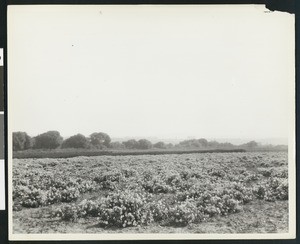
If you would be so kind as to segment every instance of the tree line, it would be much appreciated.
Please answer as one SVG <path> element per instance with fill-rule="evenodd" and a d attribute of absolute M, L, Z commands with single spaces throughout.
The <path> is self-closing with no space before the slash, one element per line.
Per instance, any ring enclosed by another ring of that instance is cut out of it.
<path fill-rule="evenodd" d="M 177 144 L 167 143 L 161 141 L 154 143 L 146 139 L 137 140 L 133 139 L 121 142 L 117 141 L 112 141 L 109 135 L 103 132 L 96 132 L 87 137 L 81 134 L 77 134 L 65 139 L 60 134 L 58 131 L 48 131 L 31 138 L 26 132 L 13 132 L 13 150 L 18 151 L 32 149 L 55 149 L 59 148 L 92 149 L 97 149 L 101 150 L 108 149 L 139 149 L 144 150 L 153 148 L 154 149 L 235 149 L 239 148 L 251 150 L 256 149 L 265 148 L 282 149 L 281 146 L 274 146 L 270 145 L 266 146 L 260 146 L 257 142 L 253 141 L 243 144 L 237 146 L 227 142 L 223 143 L 220 143 L 216 141 L 209 141 L 203 138 L 197 139 L 191 139 L 182 141 Z"/>
<path fill-rule="evenodd" d="M 30 137 L 26 132 L 13 132 L 13 150 L 16 151 L 32 149 L 47 149 L 66 148 L 99 149 L 110 149 L 108 148 L 117 149 L 149 149 L 153 148 L 164 149 L 169 148 L 174 146 L 171 143 L 167 144 L 163 142 L 159 142 L 154 144 L 150 141 L 146 139 L 142 139 L 138 140 L 132 139 L 126 141 L 120 142 L 112 142 L 110 136 L 103 132 L 97 132 L 93 133 L 88 137 L 81 134 L 77 134 L 70 137 L 64 140 L 58 131 L 50 131 L 37 135 L 39 136 L 34 137 Z"/>

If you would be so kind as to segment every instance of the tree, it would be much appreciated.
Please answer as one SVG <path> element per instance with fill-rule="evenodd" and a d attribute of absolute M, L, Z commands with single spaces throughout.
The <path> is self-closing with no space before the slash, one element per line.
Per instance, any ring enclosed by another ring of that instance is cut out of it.
<path fill-rule="evenodd" d="M 101 148 L 109 147 L 110 145 L 111 139 L 108 134 L 101 132 L 98 133 L 96 132 L 90 135 L 90 141 L 92 145 L 96 148 L 103 149 Z"/>
<path fill-rule="evenodd" d="M 62 148 L 87 148 L 89 143 L 87 138 L 83 135 L 82 134 L 79 134 L 72 136 L 65 140 L 62 144 Z"/>
<path fill-rule="evenodd" d="M 137 149 L 139 145 L 139 143 L 134 139 L 130 139 L 130 140 L 122 142 L 127 149 Z"/>
<path fill-rule="evenodd" d="M 258 146 L 258 143 L 254 141 L 251 141 L 245 144 L 242 145 L 246 147 L 248 147 L 246 148 L 252 149 Z"/>
<path fill-rule="evenodd" d="M 194 139 L 193 138 L 190 142 L 190 147 L 195 148 L 200 148 L 201 146 L 200 142 L 198 140 Z"/>
<path fill-rule="evenodd" d="M 160 142 L 162 141 L 156 143 L 152 146 L 155 148 L 164 149 L 168 148 L 167 147 L 164 142 Z"/>
<path fill-rule="evenodd" d="M 125 145 L 123 143 L 116 141 L 117 142 L 112 142 L 110 143 L 110 147 L 114 149 L 125 149 Z"/>
<path fill-rule="evenodd" d="M 174 147 L 175 146 L 171 143 L 169 143 L 166 145 L 166 149 L 167 147 L 169 149 Z"/>
<path fill-rule="evenodd" d="M 138 148 L 141 149 L 148 149 L 152 148 L 152 143 L 148 140 L 144 139 L 140 139 L 138 142 Z"/>
<path fill-rule="evenodd" d="M 26 134 L 28 133 L 24 132 L 14 132 L 13 135 L 13 150 L 16 151 L 21 150 L 25 150 L 31 148 L 33 144 L 33 141 L 31 137 Z"/>
<path fill-rule="evenodd" d="M 200 139 L 198 139 L 198 141 L 200 144 L 202 148 L 204 148 L 208 147 L 208 141 L 206 139 L 202 138 Z"/>
<path fill-rule="evenodd" d="M 228 142 L 224 142 L 226 143 L 220 143 L 220 147 L 224 149 L 233 149 L 235 146 L 232 144 Z"/>
<path fill-rule="evenodd" d="M 54 149 L 60 146 L 63 140 L 63 139 L 58 131 L 48 131 L 48 132 L 41 134 L 35 137 L 35 143 L 34 147 L 38 149 Z"/>
<path fill-rule="evenodd" d="M 198 140 L 194 139 L 189 139 L 191 140 L 185 140 L 179 143 L 179 146 L 186 148 L 197 148 L 201 146 L 200 142 Z"/>
<path fill-rule="evenodd" d="M 219 147 L 219 143 L 218 142 L 214 140 L 215 141 L 209 141 L 208 143 L 208 147 L 214 149 L 218 149 Z"/>

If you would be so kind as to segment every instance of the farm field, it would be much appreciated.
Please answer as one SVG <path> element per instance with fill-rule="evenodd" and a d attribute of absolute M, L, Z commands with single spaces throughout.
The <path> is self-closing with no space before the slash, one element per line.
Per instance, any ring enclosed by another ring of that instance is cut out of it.
<path fill-rule="evenodd" d="M 154 155 L 77 157 L 71 158 L 13 159 L 13 233 L 20 233 L 280 233 L 288 232 L 288 157 L 287 152 L 234 152 L 230 153 L 205 153 Z"/>
<path fill-rule="evenodd" d="M 66 148 L 64 149 L 34 149 L 19 151 L 14 151 L 13 158 L 66 158 L 82 156 L 89 156 L 87 157 L 96 156 L 120 156 L 143 155 L 149 155 L 180 154 L 203 153 L 210 153 L 231 152 L 246 152 L 246 150 L 237 148 L 238 149 L 206 149 L 208 150 L 200 149 L 145 149 L 147 150 L 139 149 L 129 149 L 121 150 L 117 149 L 111 150 L 84 149 L 83 149 Z"/>

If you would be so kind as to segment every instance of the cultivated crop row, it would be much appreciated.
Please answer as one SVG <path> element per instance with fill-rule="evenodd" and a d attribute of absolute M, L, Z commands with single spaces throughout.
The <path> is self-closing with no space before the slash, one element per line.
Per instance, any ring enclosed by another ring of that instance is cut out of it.
<path fill-rule="evenodd" d="M 164 155 L 81 157 L 69 159 L 31 159 L 15 160 L 13 186 L 14 210 L 22 210 L 22 208 L 35 208 L 55 204 L 52 211 L 51 217 L 69 221 L 75 221 L 79 218 L 96 217 L 101 227 L 121 227 L 147 225 L 154 222 L 165 226 L 184 226 L 188 224 L 201 222 L 215 216 L 224 216 L 242 211 L 244 205 L 254 200 L 271 201 L 284 201 L 288 199 L 287 153 L 232 153 L 210 154 Z"/>

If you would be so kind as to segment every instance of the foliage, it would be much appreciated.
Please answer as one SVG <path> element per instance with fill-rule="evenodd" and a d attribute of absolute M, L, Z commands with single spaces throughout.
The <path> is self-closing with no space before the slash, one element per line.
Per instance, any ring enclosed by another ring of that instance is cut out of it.
<path fill-rule="evenodd" d="M 35 143 L 34 147 L 38 149 L 54 149 L 60 146 L 63 140 L 63 139 L 58 131 L 48 131 L 48 132 L 41 134 L 35 137 Z"/>
<path fill-rule="evenodd" d="M 277 200 L 288 200 L 288 183 L 287 179 L 274 178 L 270 178 L 268 181 L 261 185 L 255 188 L 253 191 L 257 198 L 266 200 L 267 201 L 271 201 L 273 202 Z"/>
<path fill-rule="evenodd" d="M 122 142 L 125 147 L 125 148 L 130 149 L 137 149 L 139 144 L 138 141 L 135 140 L 135 139 L 132 139 Z"/>
<path fill-rule="evenodd" d="M 153 145 L 154 148 L 165 149 L 167 148 L 167 145 L 163 142 L 159 141 L 161 142 L 158 142 L 154 144 Z"/>
<path fill-rule="evenodd" d="M 245 144 L 243 144 L 244 147 L 252 149 L 258 146 L 258 143 L 254 141 L 251 141 Z"/>
<path fill-rule="evenodd" d="M 215 141 L 209 141 L 203 138 L 184 140 L 175 145 L 171 143 L 158 142 L 152 145 L 150 141 L 146 139 L 142 139 L 138 140 L 132 139 L 122 142 L 111 142 L 111 138 L 108 134 L 101 132 L 96 132 L 91 134 L 89 138 L 86 137 L 80 134 L 75 135 L 65 140 L 61 148 L 74 148 L 103 149 L 111 148 L 114 149 L 131 149 L 148 150 L 152 148 L 163 149 L 169 149 L 174 148 L 175 150 L 199 150 L 203 151 L 210 150 L 217 150 L 248 151 L 287 151 L 287 145 L 279 145 L 275 146 L 271 145 L 261 145 L 257 142 L 253 141 L 239 145 L 234 145 L 228 142 L 222 143 Z M 58 148 L 62 143 L 62 138 L 58 131 L 49 131 L 31 139 L 25 132 L 13 132 L 13 150 L 16 151 L 25 150 L 32 147 L 35 149 L 51 149 Z M 84 155 L 89 151 L 85 151 L 80 155 Z"/>
<path fill-rule="evenodd" d="M 288 201 L 287 153 L 226 153 L 214 154 L 208 153 L 206 154 L 118 156 L 80 157 L 69 159 L 26 159 L 14 161 L 13 184 L 13 196 L 14 206 L 21 206 L 25 208 L 35 208 L 56 203 L 53 207 L 52 217 L 59 218 L 66 221 L 76 221 L 81 218 L 96 218 L 100 226 L 119 228 L 143 226 L 153 223 L 160 225 L 180 227 L 209 220 L 217 216 L 225 216 L 238 213 L 243 210 L 244 205 L 254 201 Z M 271 176 L 264 176 L 261 171 L 262 161 L 265 169 L 271 172 Z"/>
<path fill-rule="evenodd" d="M 152 148 L 152 143 L 148 140 L 144 139 L 140 139 L 138 142 L 138 149 L 148 149 Z"/>
<path fill-rule="evenodd" d="M 62 146 L 60 147 L 65 148 L 87 148 L 89 143 L 87 138 L 83 135 L 82 134 L 78 134 L 73 136 L 63 141 Z"/>
<path fill-rule="evenodd" d="M 96 148 L 102 149 L 110 146 L 111 139 L 108 134 L 101 132 L 96 132 L 90 135 L 90 141 L 92 145 Z"/>
<path fill-rule="evenodd" d="M 26 180 L 21 179 L 13 181 L 14 189 L 13 193 L 13 197 L 14 201 L 25 207 L 36 207 L 43 206 L 60 202 L 71 202 L 77 200 L 81 193 L 84 193 L 96 189 L 96 185 L 93 181 L 71 178 L 63 176 L 55 175 L 57 176 L 52 176 L 35 172 L 26 174 Z"/>
<path fill-rule="evenodd" d="M 113 149 L 125 149 L 125 145 L 123 143 L 116 141 L 117 142 L 112 142 L 110 143 L 110 147 Z"/>
<path fill-rule="evenodd" d="M 13 150 L 16 151 L 21 150 L 25 150 L 31 148 L 33 145 L 33 139 L 29 136 L 28 136 L 26 132 L 14 132 L 13 135 Z"/>

